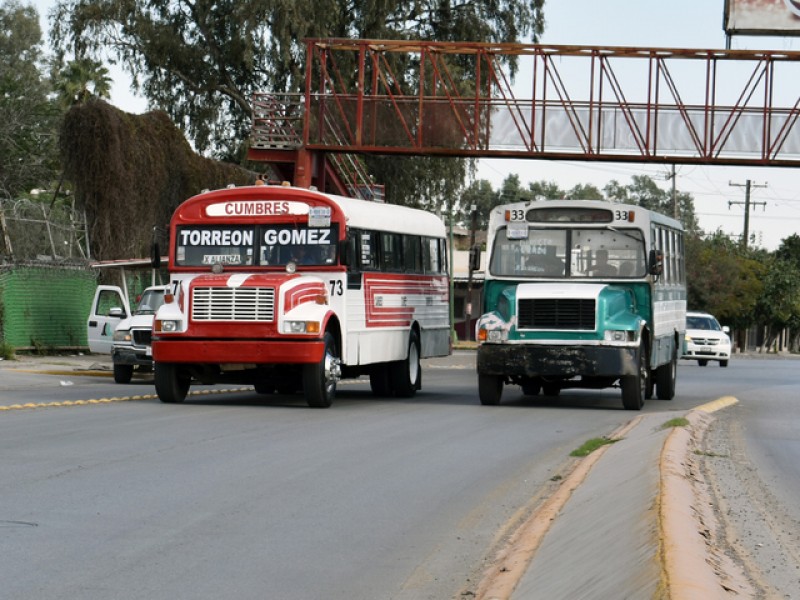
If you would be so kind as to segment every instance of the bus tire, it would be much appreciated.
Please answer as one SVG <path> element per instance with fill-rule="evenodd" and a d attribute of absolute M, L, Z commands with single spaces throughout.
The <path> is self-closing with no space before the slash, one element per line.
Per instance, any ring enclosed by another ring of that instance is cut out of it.
<path fill-rule="evenodd" d="M 267 395 L 274 393 L 275 389 L 275 385 L 269 381 L 258 381 L 254 383 L 254 390 L 257 392 L 255 393 Z"/>
<path fill-rule="evenodd" d="M 482 405 L 498 405 L 502 396 L 503 386 L 503 379 L 501 376 L 484 374 L 478 373 L 478 388 L 480 401 Z"/>
<path fill-rule="evenodd" d="M 303 365 L 303 385 L 304 393 L 308 406 L 314 408 L 326 408 L 330 407 L 335 396 L 337 377 L 335 370 L 338 369 L 336 347 L 334 336 L 327 331 L 324 335 L 324 353 L 319 363 Z"/>
<path fill-rule="evenodd" d="M 122 384 L 126 384 L 131 382 L 134 369 L 133 365 L 117 364 L 113 364 L 113 375 L 115 383 Z"/>
<path fill-rule="evenodd" d="M 521 385 L 522 390 L 524 395 L 529 396 L 535 396 L 539 395 L 542 386 L 538 383 L 532 383 L 528 382 Z"/>
<path fill-rule="evenodd" d="M 372 366 L 369 373 L 370 387 L 373 395 L 380 397 L 388 397 L 393 395 L 393 387 L 391 381 L 391 377 L 389 365 L 385 363 L 380 363 Z"/>
<path fill-rule="evenodd" d="M 162 403 L 182 403 L 187 396 L 191 381 L 189 377 L 180 373 L 177 365 L 166 363 L 156 363 L 154 367 L 154 376 L 156 392 Z"/>
<path fill-rule="evenodd" d="M 646 350 L 644 346 L 639 348 L 638 357 L 637 374 L 624 376 L 620 380 L 622 391 L 622 397 L 623 405 L 626 410 L 640 410 L 643 406 L 649 379 L 647 375 L 649 368 Z"/>
<path fill-rule="evenodd" d="M 544 396 L 554 397 L 558 397 L 561 391 L 561 387 L 557 384 L 552 384 L 545 383 L 542 388 L 542 392 Z"/>
<path fill-rule="evenodd" d="M 409 398 L 414 396 L 419 388 L 421 375 L 419 338 L 415 330 L 411 330 L 409 337 L 408 351 L 405 359 L 392 363 L 390 370 L 390 379 L 394 388 L 394 392 L 397 397 Z"/>
<path fill-rule="evenodd" d="M 672 400 L 675 395 L 677 370 L 677 359 L 674 352 L 669 363 L 660 366 L 656 371 L 656 388 L 658 400 Z"/>

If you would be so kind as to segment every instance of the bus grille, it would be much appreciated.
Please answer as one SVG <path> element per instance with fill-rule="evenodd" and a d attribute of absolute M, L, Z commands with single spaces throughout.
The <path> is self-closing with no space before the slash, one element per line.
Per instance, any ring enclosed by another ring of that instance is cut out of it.
<path fill-rule="evenodd" d="M 274 300 L 275 292 L 274 288 L 241 288 L 198 287 L 193 289 L 192 298 L 192 309 L 191 316 L 193 321 L 261 321 L 270 322 L 274 320 Z"/>
<path fill-rule="evenodd" d="M 518 303 L 518 329 L 547 329 L 570 330 L 595 330 L 595 299 L 520 299 Z"/>

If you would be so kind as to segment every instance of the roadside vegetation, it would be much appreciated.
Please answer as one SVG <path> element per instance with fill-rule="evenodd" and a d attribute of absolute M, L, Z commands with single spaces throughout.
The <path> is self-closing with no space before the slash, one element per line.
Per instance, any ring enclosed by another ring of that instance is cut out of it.
<path fill-rule="evenodd" d="M 606 437 L 600 437 L 598 438 L 593 438 L 584 442 L 581 446 L 570 453 L 570 456 L 575 457 L 585 457 L 600 448 L 607 445 L 613 444 L 621 440 L 618 439 L 613 439 Z"/>

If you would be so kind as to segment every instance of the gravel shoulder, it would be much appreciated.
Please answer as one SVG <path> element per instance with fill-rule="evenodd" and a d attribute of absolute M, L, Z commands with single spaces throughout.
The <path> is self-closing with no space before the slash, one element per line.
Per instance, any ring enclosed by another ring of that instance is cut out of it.
<path fill-rule="evenodd" d="M 747 457 L 741 422 L 736 419 L 736 406 L 717 413 L 699 444 L 697 460 L 701 477 L 699 484 L 708 495 L 716 526 L 710 531 L 711 543 L 745 574 L 753 590 L 752 599 L 764 600 L 800 598 L 800 524 L 788 515 L 781 502 L 777 500 Z"/>

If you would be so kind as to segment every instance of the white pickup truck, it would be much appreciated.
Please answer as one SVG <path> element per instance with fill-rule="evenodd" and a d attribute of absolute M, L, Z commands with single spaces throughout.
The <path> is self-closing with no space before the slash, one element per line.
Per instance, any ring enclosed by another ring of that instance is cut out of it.
<path fill-rule="evenodd" d="M 87 332 L 90 351 L 98 353 L 111 353 L 112 357 L 114 378 L 116 383 L 130 383 L 135 368 L 146 370 L 152 370 L 152 352 L 151 347 L 152 325 L 155 312 L 164 302 L 165 286 L 154 286 L 146 288 L 138 299 L 136 308 L 131 315 L 128 309 L 128 303 L 121 288 L 114 286 L 99 286 L 96 291 L 87 325 Z"/>

